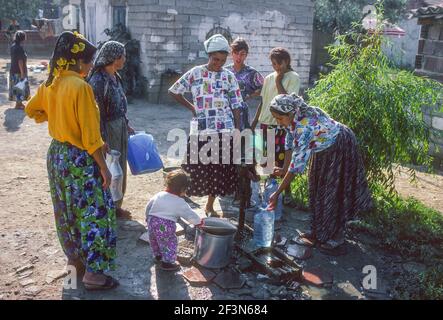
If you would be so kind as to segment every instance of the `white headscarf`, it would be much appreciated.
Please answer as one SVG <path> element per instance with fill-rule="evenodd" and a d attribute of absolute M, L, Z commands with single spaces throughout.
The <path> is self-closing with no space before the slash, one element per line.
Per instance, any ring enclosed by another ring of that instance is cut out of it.
<path fill-rule="evenodd" d="M 229 52 L 229 44 L 225 37 L 220 34 L 216 34 L 212 36 L 209 39 L 204 42 L 204 46 L 205 50 L 208 54 L 213 52 L 222 51 Z"/>

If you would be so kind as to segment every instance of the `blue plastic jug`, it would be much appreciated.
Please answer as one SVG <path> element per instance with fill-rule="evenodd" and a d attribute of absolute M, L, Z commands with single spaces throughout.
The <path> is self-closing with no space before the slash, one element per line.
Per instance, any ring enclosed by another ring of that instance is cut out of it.
<path fill-rule="evenodd" d="M 254 215 L 254 231 L 253 235 L 254 243 L 256 247 L 269 247 L 271 246 L 274 234 L 274 211 L 270 211 L 266 209 L 262 208 Z"/>
<path fill-rule="evenodd" d="M 262 205 L 263 207 L 267 207 L 269 202 L 269 200 L 272 194 L 278 190 L 279 186 L 277 180 L 274 178 L 269 178 L 265 183 L 263 199 L 263 203 Z M 281 219 L 283 211 L 283 197 L 280 193 L 275 209 L 274 208 L 275 214 L 275 220 L 278 221 Z"/>
<path fill-rule="evenodd" d="M 153 136 L 144 132 L 140 132 L 136 134 L 129 137 L 128 144 L 128 163 L 132 174 L 137 175 L 145 173 L 151 173 L 159 170 L 163 168 L 163 164 L 154 140 Z"/>

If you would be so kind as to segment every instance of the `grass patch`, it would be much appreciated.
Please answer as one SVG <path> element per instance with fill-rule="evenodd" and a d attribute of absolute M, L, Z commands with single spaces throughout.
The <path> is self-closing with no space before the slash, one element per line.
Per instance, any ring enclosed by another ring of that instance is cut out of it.
<path fill-rule="evenodd" d="M 361 214 L 357 223 L 353 224 L 353 231 L 369 234 L 377 239 L 381 248 L 386 251 L 399 254 L 406 260 L 411 260 L 423 263 L 428 266 L 427 270 L 421 274 L 403 273 L 395 282 L 395 289 L 396 297 L 402 299 L 443 299 L 443 214 L 433 209 L 427 207 L 419 201 L 413 198 L 404 199 L 397 194 L 389 193 L 381 185 L 372 185 L 371 188 L 375 206 L 373 211 Z M 294 180 L 291 186 L 293 196 L 299 207 L 308 207 L 308 198 L 307 175 L 303 175 Z"/>

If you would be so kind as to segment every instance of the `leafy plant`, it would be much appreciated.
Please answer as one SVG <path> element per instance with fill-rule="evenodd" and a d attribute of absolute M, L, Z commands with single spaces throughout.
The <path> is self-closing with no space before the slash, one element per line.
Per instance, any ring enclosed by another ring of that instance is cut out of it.
<path fill-rule="evenodd" d="M 382 51 L 383 37 L 379 31 L 371 35 L 354 32 L 347 35 L 337 36 L 337 45 L 328 46 L 328 50 L 332 60 L 332 72 L 320 79 L 308 93 L 310 104 L 318 106 L 326 111 L 335 119 L 350 127 L 355 133 L 360 145 L 367 174 L 370 181 L 380 183 L 390 191 L 394 191 L 394 174 L 398 164 L 411 163 L 425 165 L 429 165 L 433 159 L 428 153 L 431 129 L 423 120 L 422 108 L 440 103 L 443 96 L 443 85 L 435 81 L 426 78 L 415 76 L 412 72 L 398 69 L 392 65 Z M 413 179 L 415 172 L 412 168 L 410 174 Z"/>
<path fill-rule="evenodd" d="M 366 5 L 375 3 L 375 1 L 359 0 L 316 0 L 315 5 L 314 24 L 317 29 L 329 33 L 337 32 L 335 33 L 343 34 L 352 29 L 352 25 L 361 21 L 364 17 L 363 9 Z M 385 10 L 385 16 L 390 22 L 395 23 L 405 14 L 406 8 L 407 0 L 385 0 L 383 3 Z"/>

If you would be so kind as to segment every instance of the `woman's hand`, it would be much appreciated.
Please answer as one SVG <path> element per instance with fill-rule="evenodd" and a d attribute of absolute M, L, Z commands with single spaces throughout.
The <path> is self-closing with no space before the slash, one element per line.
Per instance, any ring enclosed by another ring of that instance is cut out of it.
<path fill-rule="evenodd" d="M 283 168 L 275 167 L 274 168 L 273 175 L 280 177 L 283 177 L 286 173 L 284 169 Z"/>
<path fill-rule="evenodd" d="M 276 84 L 279 85 L 277 84 L 282 84 L 282 81 L 284 77 L 285 73 L 277 73 L 276 80 Z"/>
<path fill-rule="evenodd" d="M 103 179 L 103 183 L 102 185 L 105 190 L 109 188 L 110 184 L 111 184 L 112 176 L 108 168 L 106 167 L 104 167 L 100 169 L 100 172 Z"/>
<path fill-rule="evenodd" d="M 106 153 L 110 153 L 111 150 L 108 143 L 105 142 L 103 146 L 102 145 L 103 154 L 106 155 Z"/>
<path fill-rule="evenodd" d="M 127 130 L 129 135 L 134 135 L 135 134 L 135 130 L 130 126 L 128 124 L 128 129 Z"/>

